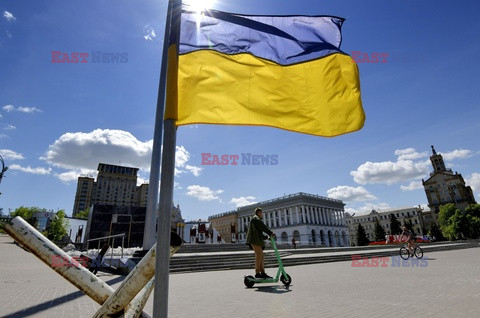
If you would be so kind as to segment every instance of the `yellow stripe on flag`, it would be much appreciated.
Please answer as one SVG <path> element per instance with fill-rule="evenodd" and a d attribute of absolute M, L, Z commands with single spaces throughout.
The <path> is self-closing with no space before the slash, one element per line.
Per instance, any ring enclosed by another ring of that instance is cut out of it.
<path fill-rule="evenodd" d="M 365 115 L 362 107 L 358 69 L 350 56 L 338 53 L 314 60 L 285 66 L 247 54 L 228 55 L 211 50 L 199 50 L 178 56 L 178 109 L 174 98 L 175 93 L 168 88 L 166 118 L 176 119 L 176 125 L 201 124 L 252 125 L 269 126 L 297 132 L 328 137 L 332 137 L 362 129 L 365 119 Z"/>

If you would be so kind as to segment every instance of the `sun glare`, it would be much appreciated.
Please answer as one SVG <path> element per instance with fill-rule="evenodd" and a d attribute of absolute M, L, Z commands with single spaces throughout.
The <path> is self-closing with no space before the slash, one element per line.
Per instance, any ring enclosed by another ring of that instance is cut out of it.
<path fill-rule="evenodd" d="M 191 10 L 194 11 L 201 12 L 212 8 L 212 5 L 217 1 L 215 0 L 183 0 L 183 3 L 189 6 L 190 6 Z"/>

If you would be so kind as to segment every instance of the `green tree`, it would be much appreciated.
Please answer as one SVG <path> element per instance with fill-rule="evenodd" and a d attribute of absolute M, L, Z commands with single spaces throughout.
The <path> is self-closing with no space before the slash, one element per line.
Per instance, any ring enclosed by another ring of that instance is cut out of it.
<path fill-rule="evenodd" d="M 364 228 L 359 222 L 357 229 L 356 238 L 357 242 L 357 246 L 365 246 L 369 244 L 369 241 L 366 235 L 366 233 Z"/>
<path fill-rule="evenodd" d="M 394 235 L 401 234 L 402 232 L 401 225 L 399 221 L 397 219 L 394 214 L 390 214 L 390 230 L 392 235 Z"/>
<path fill-rule="evenodd" d="M 34 213 L 41 211 L 43 210 L 37 207 L 29 207 L 19 206 L 21 207 L 15 209 L 14 211 L 9 214 L 13 218 L 19 216 L 32 225 L 35 226 L 35 220 L 33 217 Z"/>
<path fill-rule="evenodd" d="M 465 213 L 474 217 L 479 217 L 480 219 L 480 204 L 472 204 L 466 207 L 468 208 L 465 209 Z"/>
<path fill-rule="evenodd" d="M 455 204 L 451 203 L 449 203 L 442 206 L 440 206 L 440 209 L 438 215 L 438 221 L 439 225 L 443 232 L 443 228 L 448 226 L 450 223 L 449 224 L 449 219 L 454 215 L 457 210 Z"/>
<path fill-rule="evenodd" d="M 375 240 L 377 241 L 381 241 L 385 240 L 385 237 L 386 233 L 384 229 L 381 225 L 378 219 L 378 217 L 375 221 L 374 230 Z"/>
<path fill-rule="evenodd" d="M 434 237 L 436 241 L 442 241 L 445 239 L 439 227 L 436 223 L 432 222 L 430 226 L 430 229 L 428 233 L 433 239 Z"/>
<path fill-rule="evenodd" d="M 471 227 L 471 238 L 476 239 L 480 237 L 480 217 L 477 217 L 469 215 L 467 216 L 469 219 L 469 223 Z"/>
<path fill-rule="evenodd" d="M 79 212 L 76 214 L 75 215 L 76 218 L 83 219 L 88 219 L 89 211 L 88 207 L 87 209 L 84 210 Z"/>
<path fill-rule="evenodd" d="M 63 210 L 59 210 L 55 215 L 51 221 L 49 226 L 47 230 L 47 237 L 52 240 L 54 241 L 58 241 L 62 239 L 67 233 L 67 229 L 69 226 L 69 221 L 65 218 L 66 214 Z"/>

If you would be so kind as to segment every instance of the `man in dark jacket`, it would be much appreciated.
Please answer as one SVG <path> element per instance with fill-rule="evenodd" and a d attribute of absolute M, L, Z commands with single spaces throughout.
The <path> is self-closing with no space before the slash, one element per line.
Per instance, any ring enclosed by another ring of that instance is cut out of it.
<path fill-rule="evenodd" d="M 265 232 L 270 236 L 275 236 L 275 234 L 262 222 L 263 212 L 261 208 L 256 208 L 255 214 L 251 220 L 250 223 L 247 234 L 246 243 L 248 245 L 254 250 L 255 254 L 255 266 L 256 278 L 272 278 L 265 273 L 264 264 L 264 255 L 263 250 L 265 247 L 264 237 L 263 233 Z"/>

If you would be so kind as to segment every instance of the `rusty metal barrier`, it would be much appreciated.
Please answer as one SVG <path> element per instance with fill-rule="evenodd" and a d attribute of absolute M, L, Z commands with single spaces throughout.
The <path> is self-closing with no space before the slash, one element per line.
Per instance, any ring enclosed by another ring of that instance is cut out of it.
<path fill-rule="evenodd" d="M 125 279 L 119 287 L 115 290 L 62 250 L 23 219 L 17 216 L 4 225 L 4 229 L 10 236 L 21 244 L 46 264 L 102 306 L 93 317 L 103 317 L 113 315 L 119 315 L 130 318 L 142 316 L 149 316 L 142 312 L 148 298 L 153 290 L 155 269 L 155 259 L 156 245 L 154 245 Z M 171 232 L 170 257 L 179 250 L 183 240 L 175 233 Z M 64 266 L 54 266 L 54 258 L 61 258 Z"/>

